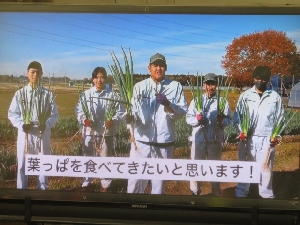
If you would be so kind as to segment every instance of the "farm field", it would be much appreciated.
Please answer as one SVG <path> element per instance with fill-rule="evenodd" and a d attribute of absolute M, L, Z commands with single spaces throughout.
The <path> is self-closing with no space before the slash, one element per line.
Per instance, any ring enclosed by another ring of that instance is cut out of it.
<path fill-rule="evenodd" d="M 298 180 L 299 165 L 300 135 L 283 136 L 283 142 L 276 149 L 276 154 L 273 183 L 275 195 L 279 199 L 293 199 L 298 197 L 299 178 Z M 77 87 L 72 87 L 56 86 L 56 101 L 60 117 L 69 116 L 74 116 L 74 109 L 78 99 Z M 70 148 L 80 149 L 80 132 L 75 136 L 75 132 L 66 137 L 58 137 L 52 138 L 52 148 L 59 154 L 64 154 L 69 151 L 75 152 Z M 12 98 L 18 87 L 12 84 L 5 84 L 0 87 L 0 117 L 0 121 L 8 121 L 7 116 L 7 111 Z M 81 178 L 72 178 L 50 177 L 50 189 L 55 190 L 60 190 L 79 191 L 81 183 Z M 167 181 L 166 188 L 166 193 L 174 195 L 190 195 L 189 181 Z M 222 158 L 224 160 L 237 160 L 237 143 L 227 143 L 224 147 Z M 11 165 L 12 174 L 9 179 L 2 180 L 0 175 L 0 188 L 15 188 L 16 184 L 15 175 L 16 177 L 15 165 Z M 0 160 L 4 159 L 1 155 L 3 151 L 8 152 L 16 152 L 16 145 L 15 141 L 10 141 L 0 140 Z M 190 158 L 189 146 L 175 148 L 174 154 L 174 158 Z M 235 183 L 222 183 L 221 185 L 224 190 L 224 197 L 234 197 L 234 193 Z M 233 111 L 237 100 L 240 94 L 230 92 L 228 98 L 231 110 Z M 210 184 L 205 181 L 202 190 L 203 195 L 210 195 Z M 95 179 L 93 192 L 101 192 L 99 180 Z M 120 186 L 126 187 L 126 181 L 115 181 L 116 189 L 120 189 Z M 185 95 L 189 105 L 192 97 L 189 90 L 185 90 Z M 257 197 L 255 184 L 251 189 L 250 197 Z M 35 186 L 35 178 L 30 179 L 32 190 Z M 73 137 L 72 141 L 69 140 Z"/>

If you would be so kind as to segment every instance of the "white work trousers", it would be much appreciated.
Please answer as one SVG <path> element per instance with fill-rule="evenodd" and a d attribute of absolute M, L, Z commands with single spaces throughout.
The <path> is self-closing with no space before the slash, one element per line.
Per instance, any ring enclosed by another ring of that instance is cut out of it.
<path fill-rule="evenodd" d="M 247 161 L 255 161 L 260 163 L 261 173 L 260 177 L 259 190 L 259 195 L 263 198 L 274 198 L 272 186 L 273 166 L 275 155 L 275 148 L 270 148 L 269 166 L 265 169 L 265 164 L 269 147 L 270 145 L 269 137 L 261 136 L 254 136 L 248 138 L 247 145 Z M 236 189 L 235 188 L 236 197 L 247 197 L 249 192 L 250 184 L 248 183 L 238 183 Z M 239 161 L 245 161 L 245 145 L 240 141 L 239 148 Z"/>
<path fill-rule="evenodd" d="M 28 135 L 28 154 L 36 155 L 38 154 L 45 155 L 49 155 L 50 153 L 50 139 L 51 131 L 47 128 L 42 136 L 42 139 L 40 143 L 39 138 L 39 131 L 37 127 L 33 127 Z M 28 175 L 25 175 L 25 140 L 26 136 L 25 132 L 21 129 L 18 129 L 17 150 L 18 171 L 17 172 L 17 188 L 20 189 L 28 189 Z M 37 181 L 37 189 L 41 190 L 45 190 L 49 188 L 48 179 L 49 178 L 43 175 L 37 176 L 38 180 Z M 41 152 L 39 154 L 39 148 Z"/>
<path fill-rule="evenodd" d="M 173 146 L 163 147 L 159 147 L 153 146 L 136 141 L 137 148 L 138 150 L 136 151 L 132 142 L 131 146 L 130 157 L 135 158 L 165 158 L 163 159 L 172 158 L 173 156 Z M 128 182 L 127 193 L 139 193 L 143 194 L 148 183 L 148 180 L 133 179 L 129 179 Z M 151 194 L 164 194 L 165 192 L 165 184 L 164 186 L 165 181 L 161 180 L 151 180 L 152 187 L 151 190 Z"/>
<path fill-rule="evenodd" d="M 95 136 L 89 135 L 85 137 L 83 137 L 83 144 L 82 148 L 84 157 L 85 156 L 89 156 L 106 157 L 110 157 L 112 156 L 113 148 L 113 136 L 104 136 L 103 144 L 101 149 L 99 149 L 99 153 L 98 154 L 95 148 L 95 143 L 98 149 L 102 140 L 102 136 Z M 100 180 L 102 188 L 107 188 L 109 187 L 112 180 L 110 179 L 101 179 L 100 177 Z M 87 187 L 89 183 L 90 184 L 93 179 L 94 178 L 86 177 L 83 180 L 82 187 Z"/>
<path fill-rule="evenodd" d="M 192 142 L 191 149 L 191 159 L 196 160 L 219 160 L 221 159 L 222 151 L 222 147 L 223 147 L 221 142 Z M 200 193 L 201 191 L 200 190 L 202 183 L 201 181 L 190 181 L 190 187 L 191 191 L 195 193 Z M 220 191 L 220 183 L 218 182 L 211 182 L 212 190 L 212 192 L 218 195 Z"/>

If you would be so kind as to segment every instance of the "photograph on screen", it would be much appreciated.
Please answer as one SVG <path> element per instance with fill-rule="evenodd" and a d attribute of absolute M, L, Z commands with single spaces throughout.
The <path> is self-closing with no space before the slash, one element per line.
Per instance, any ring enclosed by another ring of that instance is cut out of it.
<path fill-rule="evenodd" d="M 300 107 L 300 15 L 239 15 L 161 14 L 79 13 L 62 13 L 0 12 L 0 190 L 9 189 L 52 191 L 64 191 L 78 193 L 119 194 L 148 194 L 226 198 L 271 199 L 289 200 L 298 198 L 299 187 Z"/>

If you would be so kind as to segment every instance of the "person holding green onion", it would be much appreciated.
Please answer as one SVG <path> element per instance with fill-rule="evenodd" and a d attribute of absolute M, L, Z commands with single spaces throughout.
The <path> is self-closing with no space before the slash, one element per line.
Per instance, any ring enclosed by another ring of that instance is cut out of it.
<path fill-rule="evenodd" d="M 77 105 L 75 109 L 75 113 L 78 121 L 82 128 L 82 150 L 84 156 L 91 156 L 110 157 L 113 153 L 113 143 L 116 126 L 121 122 L 124 111 L 122 106 L 118 101 L 118 95 L 114 92 L 106 85 L 107 81 L 107 73 L 104 67 L 96 67 L 92 73 L 92 81 L 94 85 L 93 87 L 80 93 L 80 97 Z M 83 179 L 81 192 L 90 191 L 90 186 L 93 179 L 88 177 Z M 102 192 L 107 192 L 112 180 L 110 179 L 101 179 Z"/>
<path fill-rule="evenodd" d="M 50 90 L 42 87 L 41 82 L 40 83 L 43 72 L 41 64 L 37 61 L 33 61 L 28 65 L 27 74 L 29 81 L 28 85 L 22 88 L 16 92 L 13 98 L 8 111 L 8 117 L 14 127 L 18 128 L 17 147 L 17 162 L 18 166 L 17 177 L 17 189 L 28 189 L 28 176 L 25 175 L 25 154 L 37 154 L 50 155 L 50 144 L 51 128 L 55 125 L 58 120 L 58 113 L 53 94 Z M 45 190 L 49 188 L 48 183 L 48 177 L 41 175 L 38 178 L 37 188 L 41 190 Z"/>
<path fill-rule="evenodd" d="M 275 146 L 277 143 L 277 138 L 271 138 L 274 128 L 276 124 L 282 122 L 284 111 L 281 98 L 277 92 L 271 90 L 267 90 L 267 84 L 270 80 L 271 76 L 271 69 L 267 66 L 257 66 L 253 71 L 252 75 L 254 83 L 254 86 L 240 95 L 234 114 L 234 125 L 238 128 L 240 141 L 239 146 L 239 160 L 244 161 L 243 160 L 260 162 L 262 166 L 261 179 L 260 183 L 258 184 L 260 197 L 265 198 L 275 198 L 273 191 L 272 184 L 273 165 L 275 153 Z M 236 189 L 235 188 L 236 197 L 247 197 L 249 193 L 250 183 L 238 183 Z M 266 165 L 266 158 L 268 158 L 268 170 L 263 169 Z"/>
<path fill-rule="evenodd" d="M 201 94 L 191 101 L 186 116 L 187 125 L 188 124 L 192 126 L 192 133 L 189 139 L 191 142 L 191 159 L 200 160 L 221 160 L 224 138 L 224 127 L 231 125 L 231 115 L 227 99 L 221 99 L 224 104 L 224 110 L 222 110 L 222 114 L 218 114 L 219 100 L 220 96 L 217 95 L 217 89 L 218 79 L 216 75 L 211 73 L 205 75 L 203 82 L 204 89 L 204 93 L 202 93 L 202 83 L 200 88 Z M 190 188 L 192 192 L 192 195 L 201 195 L 201 181 L 190 181 Z M 211 185 L 213 194 L 218 197 L 222 196 L 222 190 L 219 182 L 212 182 Z"/>
<path fill-rule="evenodd" d="M 167 69 L 166 57 L 161 54 L 157 53 L 150 57 L 148 68 L 151 77 L 135 84 L 133 91 L 133 96 L 131 102 L 133 106 L 132 111 L 132 116 L 126 116 L 127 123 L 134 121 L 134 135 L 137 148 L 132 144 L 130 153 L 130 157 L 135 158 L 172 158 L 175 138 L 175 121 L 186 115 L 187 106 L 182 86 L 179 82 L 168 80 L 170 79 L 165 78 L 165 73 Z M 129 179 L 127 191 L 129 193 L 143 193 L 148 183 L 148 180 L 143 180 Z M 151 182 L 151 194 L 164 194 L 164 181 L 152 179 Z"/>

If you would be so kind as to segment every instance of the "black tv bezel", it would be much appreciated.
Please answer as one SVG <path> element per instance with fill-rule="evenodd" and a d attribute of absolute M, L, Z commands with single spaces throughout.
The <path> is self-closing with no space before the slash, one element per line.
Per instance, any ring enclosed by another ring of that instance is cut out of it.
<path fill-rule="evenodd" d="M 284 224 L 291 224 L 299 220 L 300 204 L 299 206 L 300 186 L 298 199 L 290 200 L 246 199 L 222 198 L 166 195 L 112 194 L 78 193 L 63 191 L 44 191 L 32 190 L 0 189 L 0 220 L 10 221 L 33 222 L 50 222 L 104 224 L 113 224 L 117 222 L 121 224 L 147 224 L 151 221 L 156 224 L 160 222 L 166 224 L 198 223 L 200 221 L 204 223 L 228 223 L 243 224 L 247 221 L 251 224 Z M 78 5 L 43 3 L 16 3 L 0 2 L 0 12 L 45 12 L 68 13 L 123 13 L 133 14 L 137 13 L 144 14 L 203 14 L 236 15 L 300 15 L 300 6 L 293 7 L 289 6 L 274 7 L 262 6 L 245 7 L 241 6 L 212 7 L 208 6 L 176 6 L 126 5 Z"/>

